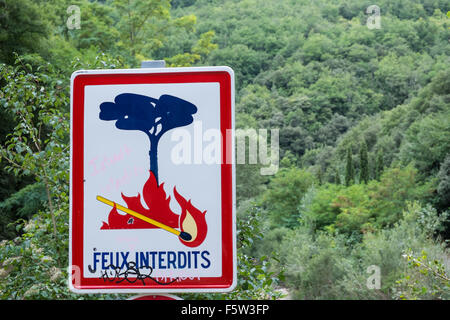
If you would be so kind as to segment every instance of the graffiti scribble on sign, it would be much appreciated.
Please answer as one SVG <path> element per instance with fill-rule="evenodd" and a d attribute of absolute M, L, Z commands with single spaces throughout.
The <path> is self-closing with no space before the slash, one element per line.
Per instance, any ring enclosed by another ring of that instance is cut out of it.
<path fill-rule="evenodd" d="M 124 271 L 122 268 L 115 266 L 111 264 L 102 272 L 101 277 L 105 281 L 114 282 L 118 284 L 125 281 L 131 284 L 141 281 L 142 285 L 146 285 L 145 279 L 149 279 L 160 285 L 169 285 L 178 280 L 178 278 L 173 279 L 172 281 L 166 282 L 160 282 L 155 278 L 150 275 L 153 273 L 153 267 L 147 266 L 142 268 L 137 268 L 135 262 L 127 262 Z M 89 272 L 96 272 L 90 266 L 89 267 Z M 142 269 L 146 269 L 148 271 L 143 273 L 141 269 Z"/>

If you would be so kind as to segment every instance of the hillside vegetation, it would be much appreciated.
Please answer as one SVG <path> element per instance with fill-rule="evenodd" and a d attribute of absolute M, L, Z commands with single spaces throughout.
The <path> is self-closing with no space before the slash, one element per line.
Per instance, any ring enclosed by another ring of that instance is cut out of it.
<path fill-rule="evenodd" d="M 236 170 L 238 233 L 239 283 L 237 290 L 229 295 L 184 295 L 188 298 L 233 298 L 237 299 L 280 298 L 277 288 L 286 286 L 294 299 L 450 299 L 450 259 L 447 247 L 450 231 L 448 212 L 450 205 L 450 25 L 448 0 L 377 0 L 380 11 L 379 29 L 370 25 L 374 11 L 367 13 L 372 1 L 330 0 L 164 0 L 126 1 L 4 0 L 0 3 L 5 10 L 0 27 L 0 141 L 1 145 L 0 202 L 0 295 L 3 299 L 36 298 L 80 298 L 67 290 L 69 142 L 69 77 L 75 69 L 139 67 L 140 60 L 164 58 L 169 66 L 224 65 L 232 67 L 236 75 L 236 127 L 242 129 L 279 129 L 280 167 L 275 176 L 260 175 L 261 165 L 238 164 Z M 81 29 L 69 29 L 66 22 L 68 5 L 78 5 L 81 10 Z M 89 295 L 81 298 L 104 298 L 108 295 Z"/>

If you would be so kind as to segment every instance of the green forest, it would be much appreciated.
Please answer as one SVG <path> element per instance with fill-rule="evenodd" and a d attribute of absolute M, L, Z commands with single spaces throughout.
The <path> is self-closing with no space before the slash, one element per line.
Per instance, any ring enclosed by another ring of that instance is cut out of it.
<path fill-rule="evenodd" d="M 186 299 L 278 299 L 385 300 L 450 300 L 450 56 L 450 3 L 444 0 L 191 0 L 0 0 L 0 299 L 128 299 L 126 294 L 74 294 L 68 288 L 70 140 L 70 75 L 78 69 L 139 68 L 143 60 L 165 60 L 167 67 L 196 66 L 230 66 L 236 75 L 236 129 L 279 129 L 279 171 L 274 175 L 260 175 L 261 164 L 236 164 L 238 286 L 233 292 L 225 294 L 179 294 Z"/>

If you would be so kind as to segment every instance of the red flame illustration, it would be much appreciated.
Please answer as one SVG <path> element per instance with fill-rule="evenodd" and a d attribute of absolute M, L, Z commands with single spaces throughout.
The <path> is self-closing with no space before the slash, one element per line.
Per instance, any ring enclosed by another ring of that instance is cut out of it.
<path fill-rule="evenodd" d="M 125 201 L 129 209 L 140 213 L 148 217 L 156 220 L 170 227 L 177 228 L 178 226 L 179 215 L 175 214 L 170 208 L 170 196 L 166 198 L 166 194 L 164 190 L 164 183 L 158 186 L 156 179 L 152 172 L 150 170 L 150 176 L 143 188 L 143 197 L 146 204 L 149 209 L 147 209 L 142 206 L 140 193 L 135 197 L 129 197 L 122 195 L 123 200 Z M 130 229 L 153 228 L 158 228 L 142 220 L 135 218 L 128 214 L 119 214 L 115 207 L 113 208 L 108 217 L 108 223 L 103 222 L 101 229 Z"/>
<path fill-rule="evenodd" d="M 164 189 L 164 183 L 158 184 L 155 177 L 150 170 L 150 175 L 143 188 L 143 198 L 149 210 L 143 207 L 140 194 L 134 197 L 128 197 L 122 194 L 122 198 L 126 203 L 129 209 L 155 220 L 172 228 L 178 228 L 182 231 L 190 234 L 192 239 L 188 241 L 179 238 L 182 243 L 189 247 L 195 247 L 200 245 L 206 237 L 207 231 L 207 226 L 205 217 L 206 211 L 201 211 L 192 205 L 191 200 L 188 201 L 176 191 L 176 187 L 174 187 L 174 192 L 175 198 L 181 208 L 181 215 L 174 213 L 169 206 L 171 198 L 169 195 L 166 199 L 166 193 Z M 108 222 L 103 222 L 101 229 L 150 229 L 158 227 L 128 214 L 120 214 L 115 205 L 108 215 Z"/>
<path fill-rule="evenodd" d="M 180 219 L 180 227 L 182 231 L 189 233 L 192 237 L 191 241 L 186 241 L 180 238 L 180 241 L 185 245 L 189 247 L 195 247 L 201 244 L 205 238 L 207 233 L 207 225 L 205 217 L 206 211 L 202 212 L 196 208 L 191 204 L 191 200 L 188 201 L 177 192 L 176 188 L 174 188 L 174 194 L 177 201 L 181 207 L 182 211 Z"/>

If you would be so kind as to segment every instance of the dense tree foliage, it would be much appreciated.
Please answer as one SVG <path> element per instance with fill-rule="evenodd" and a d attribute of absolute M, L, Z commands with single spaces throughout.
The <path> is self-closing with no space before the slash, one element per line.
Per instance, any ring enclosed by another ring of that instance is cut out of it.
<path fill-rule="evenodd" d="M 152 0 L 138 1 L 0 0 L 0 151 L 0 241 L 0 296 L 6 298 L 125 298 L 101 295 L 77 296 L 67 291 L 68 201 L 69 74 L 78 69 L 138 67 L 143 59 L 165 59 L 168 66 L 227 65 L 234 69 L 236 76 L 236 128 L 280 129 L 280 170 L 273 176 L 260 175 L 261 164 L 237 164 L 237 196 L 239 275 L 238 289 L 230 295 L 188 295 L 189 298 L 279 298 L 275 286 L 287 286 L 295 299 L 449 299 L 449 253 L 446 246 L 450 233 L 448 214 L 450 198 L 450 64 L 448 39 L 450 34 L 449 5 L 446 0 L 379 0 L 376 5 L 380 8 L 379 29 L 370 25 L 374 13 L 366 12 L 372 1 L 342 0 Z M 381 288 L 372 290 L 366 285 L 371 265 L 381 268 Z M 68 27 L 69 5 L 80 6 L 80 29 Z"/>

